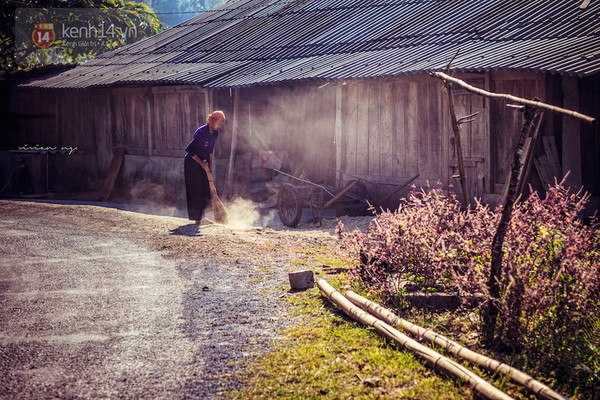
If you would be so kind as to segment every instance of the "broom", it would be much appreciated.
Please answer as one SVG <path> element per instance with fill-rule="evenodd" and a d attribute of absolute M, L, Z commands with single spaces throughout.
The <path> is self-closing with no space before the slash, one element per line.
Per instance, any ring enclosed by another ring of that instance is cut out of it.
<path fill-rule="evenodd" d="M 210 170 L 205 164 L 201 164 L 207 175 L 208 180 L 210 188 L 211 196 L 212 209 L 215 221 L 222 224 L 226 224 L 228 219 L 227 217 L 227 213 L 223 204 L 218 195 L 212 175 Z"/>

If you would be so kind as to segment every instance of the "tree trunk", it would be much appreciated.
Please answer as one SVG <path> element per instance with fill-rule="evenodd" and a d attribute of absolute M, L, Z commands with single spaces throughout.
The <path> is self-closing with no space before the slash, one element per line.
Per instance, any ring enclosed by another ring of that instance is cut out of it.
<path fill-rule="evenodd" d="M 519 179 L 521 168 L 521 158 L 525 141 L 530 133 L 537 110 L 529 106 L 524 106 L 524 120 L 522 128 L 520 132 L 512 163 L 508 191 L 503 207 L 499 224 L 495 235 L 493 239 L 491 253 L 491 266 L 490 275 L 487 284 L 490 296 L 490 300 L 483 311 L 483 339 L 487 345 L 492 345 L 494 341 L 497 316 L 498 316 L 498 301 L 500 297 L 502 265 L 502 260 L 503 254 L 502 249 L 505 236 L 508 229 L 514 204 L 518 195 Z"/>

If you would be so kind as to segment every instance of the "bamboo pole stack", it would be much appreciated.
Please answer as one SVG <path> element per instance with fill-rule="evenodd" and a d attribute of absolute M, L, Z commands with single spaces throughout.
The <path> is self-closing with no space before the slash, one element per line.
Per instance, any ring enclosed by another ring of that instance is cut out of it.
<path fill-rule="evenodd" d="M 373 328 L 388 339 L 395 342 L 404 348 L 413 352 L 430 364 L 433 368 L 462 381 L 467 383 L 481 396 L 486 399 L 495 400 L 509 400 L 513 398 L 498 389 L 471 371 L 452 360 L 434 351 L 403 334 L 388 324 L 378 319 L 356 306 L 340 293 L 328 284 L 324 279 L 320 279 L 317 284 L 321 291 L 333 302 L 349 316 L 354 319 Z"/>
<path fill-rule="evenodd" d="M 547 400 L 569 400 L 529 375 L 508 365 L 475 352 L 449 339 L 430 330 L 411 323 L 397 316 L 387 309 L 359 295 L 352 291 L 348 291 L 345 296 L 353 303 L 389 324 L 393 326 L 398 326 L 420 339 L 424 339 L 430 343 L 434 344 L 457 356 L 469 361 L 483 368 L 492 373 L 497 373 L 507 377 L 526 388 L 537 397 Z"/>
<path fill-rule="evenodd" d="M 351 291 L 346 292 L 345 296 L 336 290 L 323 279 L 319 279 L 317 285 L 326 296 L 349 316 L 359 322 L 372 327 L 388 339 L 397 343 L 402 347 L 413 352 L 432 365 L 435 369 L 467 383 L 481 396 L 487 399 L 511 399 L 511 397 L 463 366 L 425 346 L 398 331 L 394 326 L 402 328 L 420 340 L 423 339 L 444 349 L 454 355 L 469 361 L 493 373 L 497 373 L 508 377 L 515 382 L 522 385 L 537 397 L 546 400 L 568 400 L 566 398 L 527 374 L 498 361 L 472 351 L 449 339 L 432 331 L 411 323 L 395 315 L 390 311 L 379 305 Z"/>

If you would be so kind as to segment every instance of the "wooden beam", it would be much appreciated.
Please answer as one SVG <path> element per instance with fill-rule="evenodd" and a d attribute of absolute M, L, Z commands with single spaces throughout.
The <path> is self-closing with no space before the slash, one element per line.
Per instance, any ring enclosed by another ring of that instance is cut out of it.
<path fill-rule="evenodd" d="M 240 106 L 240 92 L 237 87 L 233 92 L 233 118 L 232 137 L 231 141 L 229 163 L 227 173 L 227 185 L 226 183 L 227 193 L 232 197 L 234 193 L 235 156 L 237 149 L 237 144 L 239 133 L 239 118 L 241 117 Z"/>
<path fill-rule="evenodd" d="M 121 166 L 124 158 L 125 150 L 123 147 L 117 147 L 114 151 L 113 156 L 109 170 L 105 179 L 101 197 L 100 199 L 103 201 L 107 201 L 109 199 Z"/>
<path fill-rule="evenodd" d="M 329 207 L 343 196 L 355 186 L 359 181 L 360 180 L 355 180 L 351 181 L 339 192 L 331 199 L 322 206 L 321 208 L 325 209 Z"/>
<path fill-rule="evenodd" d="M 342 178 L 341 170 L 342 170 L 342 126 L 342 103 L 343 89 L 342 85 L 336 85 L 336 103 L 334 132 L 335 152 L 335 168 L 337 172 L 336 175 L 336 182 L 341 182 Z"/>
<path fill-rule="evenodd" d="M 544 150 L 551 168 L 554 177 L 558 178 L 558 181 L 562 180 L 563 176 L 557 149 L 554 136 L 542 136 L 543 142 Z"/>
<path fill-rule="evenodd" d="M 417 174 L 416 175 L 410 178 L 406 181 L 401 184 L 392 192 L 387 195 L 382 199 L 381 199 L 379 203 L 383 203 L 388 200 L 392 196 L 407 186 L 415 180 L 421 175 Z"/>
<path fill-rule="evenodd" d="M 517 191 L 517 195 L 521 195 L 524 191 L 526 184 L 529 180 L 531 169 L 534 162 L 533 155 L 537 143 L 539 139 L 539 135 L 545 113 L 541 112 L 534 118 L 533 125 L 533 130 L 527 139 L 522 154 L 522 163 L 520 175 L 518 179 L 519 182 Z M 508 190 L 508 184 L 504 187 Z"/>

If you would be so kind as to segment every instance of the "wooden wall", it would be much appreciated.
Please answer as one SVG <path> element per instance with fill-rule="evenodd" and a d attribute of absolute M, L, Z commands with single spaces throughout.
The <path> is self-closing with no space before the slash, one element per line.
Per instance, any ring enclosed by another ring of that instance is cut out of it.
<path fill-rule="evenodd" d="M 291 85 L 261 86 L 218 92 L 213 97 L 213 103 L 227 106 L 230 101 L 231 117 L 227 124 L 229 130 L 217 146 L 233 155 L 235 172 L 233 177 L 235 188 L 228 188 L 229 193 L 243 194 L 251 190 L 248 186 L 253 180 L 262 179 L 251 175 L 264 175 L 263 171 L 253 171 L 251 167 L 257 165 L 260 151 L 274 151 L 284 162 L 282 168 L 299 176 L 303 176 L 313 181 L 331 183 L 335 174 L 335 154 L 334 131 L 336 95 L 335 85 L 300 84 L 302 85 Z M 233 152 L 229 146 L 232 143 L 230 133 L 236 136 Z M 233 100 L 230 96 L 239 96 L 237 100 Z"/>
<path fill-rule="evenodd" d="M 38 192 L 47 191 L 71 191 L 88 189 L 98 176 L 95 161 L 96 148 L 94 140 L 95 135 L 92 116 L 95 105 L 92 98 L 82 92 L 71 93 L 67 96 L 64 92 L 21 90 L 14 90 L 9 93 L 10 99 L 7 122 L 3 128 L 2 137 L 2 147 L 10 149 L 7 169 L 13 169 L 18 159 L 24 159 L 32 174 Z M 73 154 L 61 153 L 51 154 L 33 153 L 22 153 L 14 151 L 24 147 L 30 147 L 75 148 L 79 150 Z"/>
<path fill-rule="evenodd" d="M 45 155 L 23 154 L 32 165 L 34 175 L 39 176 L 38 192 L 47 189 L 46 176 L 60 184 L 53 188 L 57 191 L 88 190 L 99 190 L 110 165 L 115 147 L 125 147 L 127 167 L 121 177 L 121 184 L 127 185 L 131 179 L 147 178 L 169 185 L 168 179 L 159 176 L 167 171 L 152 171 L 163 166 L 148 166 L 150 157 L 169 157 L 182 158 L 185 153 L 184 149 L 197 127 L 205 122 L 210 99 L 206 90 L 199 87 L 140 87 L 61 91 L 11 90 L 10 95 L 10 123 L 3 127 L 2 147 L 14 150 L 25 145 L 48 147 L 75 147 L 79 150 L 71 155 L 59 154 L 49 155 L 51 165 L 47 169 Z M 177 178 L 174 183 L 176 197 L 183 198 L 181 193 L 182 179 Z M 173 177 L 180 175 L 181 162 L 175 160 Z"/>
<path fill-rule="evenodd" d="M 307 177 L 316 182 L 325 182 L 339 188 L 358 176 L 367 182 L 367 188 L 372 199 L 382 198 L 395 189 L 397 185 L 419 173 L 419 178 L 415 183 L 420 186 L 432 186 L 454 184 L 458 190 L 458 180 L 452 177 L 458 172 L 446 92 L 438 79 L 423 75 L 388 79 L 312 84 L 284 85 L 244 88 L 234 91 L 239 97 L 233 116 L 238 143 L 236 150 L 236 171 L 248 180 L 243 171 L 249 171 L 250 156 L 244 157 L 240 155 L 246 151 L 258 156 L 258 150 L 286 151 L 293 168 L 303 166 Z M 471 196 L 482 196 L 490 190 L 489 107 L 482 98 L 457 89 L 454 96 L 456 112 L 459 117 L 478 112 L 477 121 L 461 126 L 461 138 L 467 170 L 467 179 Z M 483 87 L 486 83 L 484 74 L 471 74 L 462 76 L 472 84 Z M 225 102 L 228 93 L 224 93 L 221 102 Z"/>
<path fill-rule="evenodd" d="M 491 147 L 491 165 L 492 193 L 501 193 L 509 173 L 517 138 L 522 126 L 522 112 L 506 106 L 506 102 L 492 101 L 490 105 Z M 543 76 L 535 74 L 513 73 L 493 73 L 491 80 L 491 90 L 498 93 L 505 93 L 528 99 L 537 98 L 547 102 Z"/>
<path fill-rule="evenodd" d="M 130 154 L 166 156 L 182 156 L 182 151 L 190 140 L 197 127 L 204 124 L 208 108 L 208 97 L 206 91 L 196 87 L 167 86 L 169 87 L 118 88 L 109 90 L 111 107 L 110 112 L 113 138 L 116 146 L 125 146 Z"/>
<path fill-rule="evenodd" d="M 370 196 L 375 199 L 383 197 L 408 178 L 418 174 L 417 186 L 453 185 L 460 195 L 453 136 L 446 94 L 440 81 L 425 74 L 371 80 L 286 84 L 211 91 L 192 86 L 138 87 L 66 91 L 11 90 L 9 108 L 0 143 L 4 150 L 26 145 L 79 147 L 79 153 L 61 158 L 54 168 L 55 174 L 83 189 L 92 189 L 102 183 L 116 146 L 126 147 L 126 182 L 145 175 L 169 187 L 178 198 L 183 198 L 182 158 L 185 146 L 211 109 L 223 109 L 229 117 L 216 149 L 218 184 L 223 185 L 228 177 L 231 155 L 238 188 L 233 191 L 244 195 L 242 181 L 252 179 L 252 163 L 261 149 L 287 153 L 291 167 L 300 167 L 311 180 L 325 182 L 339 187 L 358 176 L 368 181 Z M 478 113 L 475 121 L 461 126 L 460 132 L 468 187 L 471 197 L 490 197 L 501 192 L 509 170 L 514 146 L 522 121 L 521 113 L 494 101 L 454 88 L 453 93 L 457 117 Z M 569 150 L 570 133 L 563 132 L 568 126 L 561 117 L 547 114 L 541 134 L 553 138 L 562 162 L 581 163 L 581 181 L 597 198 L 600 194 L 600 143 L 597 126 L 576 125 L 581 143 Z M 455 75 L 478 87 L 528 98 L 538 97 L 552 104 L 562 105 L 565 88 L 560 76 L 504 72 Z M 600 76 L 575 80 L 576 96 L 582 112 L 599 117 L 600 103 L 595 95 L 600 89 Z M 43 174 L 43 165 L 38 161 L 38 173 Z M 540 187 L 539 179 L 533 174 L 532 181 Z"/>
<path fill-rule="evenodd" d="M 340 159 L 337 165 L 348 175 L 356 175 L 370 182 L 369 189 L 373 198 L 384 197 L 399 184 L 419 173 L 419 178 L 414 182 L 418 186 L 437 187 L 439 181 L 444 186 L 451 184 L 459 191 L 459 181 L 452 176 L 457 175 L 457 164 L 447 96 L 440 81 L 425 75 L 417 75 L 386 79 L 347 82 L 340 91 L 341 100 Z M 484 100 L 464 91 L 454 90 L 455 113 L 459 117 L 479 112 L 476 121 L 461 126 L 460 132 L 470 196 L 481 196 L 489 190 L 489 142 L 488 129 L 489 113 Z M 461 77 L 476 86 L 485 87 L 484 74 L 469 74 Z"/>

